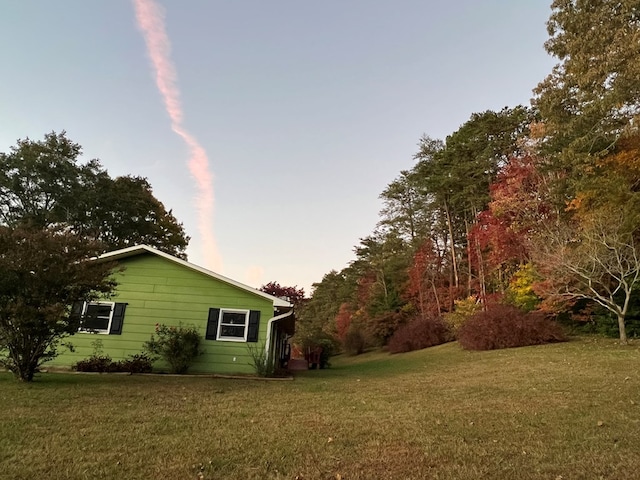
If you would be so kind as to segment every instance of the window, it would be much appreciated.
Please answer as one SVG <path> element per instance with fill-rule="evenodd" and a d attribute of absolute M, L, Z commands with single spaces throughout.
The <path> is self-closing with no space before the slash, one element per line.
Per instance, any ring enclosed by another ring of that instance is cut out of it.
<path fill-rule="evenodd" d="M 252 310 L 210 308 L 205 339 L 212 340 L 246 342 L 258 342 L 258 337 L 259 327 L 260 311 Z"/>
<path fill-rule="evenodd" d="M 246 340 L 246 336 L 248 316 L 249 312 L 247 311 L 235 311 L 221 310 L 220 315 L 219 330 L 217 334 L 217 339 L 236 340 Z"/>
<path fill-rule="evenodd" d="M 72 308 L 72 315 L 80 315 L 80 332 L 106 334 L 121 334 L 125 308 L 126 308 L 126 303 L 102 302 L 76 302 Z"/>

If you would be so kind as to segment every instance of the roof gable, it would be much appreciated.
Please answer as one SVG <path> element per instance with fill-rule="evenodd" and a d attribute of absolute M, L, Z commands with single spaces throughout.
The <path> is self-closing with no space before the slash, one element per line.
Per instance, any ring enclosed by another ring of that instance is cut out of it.
<path fill-rule="evenodd" d="M 155 255 L 166 259 L 177 264 L 238 288 L 261 297 L 272 300 L 274 307 L 284 307 L 286 308 L 294 306 L 291 303 L 285 300 L 271 295 L 204 268 L 171 255 L 146 245 L 138 245 L 106 253 L 99 256 L 98 260 L 110 261 L 123 259 L 147 253 Z"/>

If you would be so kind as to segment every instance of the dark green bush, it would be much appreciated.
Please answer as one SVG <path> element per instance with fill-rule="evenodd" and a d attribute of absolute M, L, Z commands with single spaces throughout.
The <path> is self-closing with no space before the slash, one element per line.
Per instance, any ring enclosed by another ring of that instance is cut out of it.
<path fill-rule="evenodd" d="M 104 354 L 102 340 L 98 338 L 91 343 L 93 347 L 93 352 L 91 356 L 74 364 L 72 367 L 75 371 L 82 372 L 91 372 L 104 373 L 117 371 L 117 365 L 108 355 Z"/>
<path fill-rule="evenodd" d="M 309 352 L 314 352 L 320 349 L 320 356 L 319 361 L 315 366 L 319 368 L 326 368 L 330 366 L 330 357 L 336 354 L 339 350 L 340 344 L 335 338 L 323 332 L 316 332 L 299 339 L 298 345 L 307 359 Z"/>
<path fill-rule="evenodd" d="M 203 353 L 200 349 L 200 344 L 201 338 L 196 327 L 170 326 L 164 325 L 156 325 L 156 330 L 149 341 L 145 342 L 144 349 L 154 360 L 159 357 L 169 364 L 171 372 L 181 374 L 186 373 L 196 357 Z"/>
<path fill-rule="evenodd" d="M 119 371 L 117 363 L 112 360 L 108 355 L 92 355 L 86 359 L 78 361 L 72 368 L 76 371 L 81 372 L 91 372 L 106 373 Z"/>
<path fill-rule="evenodd" d="M 80 372 L 111 373 L 117 372 L 136 373 L 150 373 L 152 370 L 152 359 L 147 355 L 143 353 L 132 355 L 124 360 L 114 361 L 107 355 L 93 355 L 86 359 L 80 361 L 73 365 L 74 370 Z"/>
<path fill-rule="evenodd" d="M 366 339 L 364 335 L 360 329 L 350 328 L 345 335 L 343 342 L 343 347 L 347 355 L 355 356 L 363 353 L 365 349 L 366 345 Z"/>
<path fill-rule="evenodd" d="M 150 373 L 152 370 L 153 359 L 145 353 L 135 354 L 124 360 L 117 362 L 118 371 L 122 372 L 137 373 Z"/>

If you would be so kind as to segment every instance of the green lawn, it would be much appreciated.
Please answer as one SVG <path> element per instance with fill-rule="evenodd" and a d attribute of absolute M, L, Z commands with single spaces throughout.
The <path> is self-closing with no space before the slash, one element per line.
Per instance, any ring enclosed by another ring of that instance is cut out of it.
<path fill-rule="evenodd" d="M 640 344 L 620 348 L 614 341 L 587 338 L 562 344 L 487 352 L 464 352 L 455 343 L 401 355 L 372 352 L 359 357 L 334 359 L 332 369 L 306 372 L 292 381 L 229 380 L 193 377 L 43 374 L 31 385 L 19 384 L 8 374 L 0 373 L 0 478 L 7 479 L 369 479 L 640 479 Z"/>

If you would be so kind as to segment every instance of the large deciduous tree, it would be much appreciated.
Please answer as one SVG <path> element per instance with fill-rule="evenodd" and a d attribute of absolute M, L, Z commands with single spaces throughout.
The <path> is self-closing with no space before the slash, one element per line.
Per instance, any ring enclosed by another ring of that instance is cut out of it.
<path fill-rule="evenodd" d="M 81 147 L 67 138 L 65 132 L 57 134 L 53 132 L 46 135 L 43 141 L 21 140 L 7 153 L 0 153 L 0 224 L 9 226 L 22 225 L 43 228 L 53 225 L 64 225 L 79 235 L 102 243 L 104 250 L 112 250 L 139 243 L 145 243 L 178 257 L 186 258 L 185 252 L 189 239 L 185 234 L 182 226 L 153 194 L 150 184 L 144 178 L 128 176 L 112 179 L 96 159 L 83 164 L 79 163 Z"/>
<path fill-rule="evenodd" d="M 61 227 L 36 228 L 21 226 L 15 228 L 0 226 L 0 363 L 14 373 L 17 378 L 24 381 L 31 381 L 39 366 L 44 362 L 56 356 L 59 342 L 79 329 L 80 318 L 71 314 L 70 308 L 73 302 L 80 300 L 91 301 L 110 293 L 115 286 L 110 277 L 114 264 L 88 261 L 101 251 L 98 242 L 88 241 Z"/>
<path fill-rule="evenodd" d="M 539 270 L 546 280 L 538 286 L 540 293 L 546 296 L 558 296 L 570 299 L 586 299 L 597 303 L 615 315 L 617 319 L 620 340 L 623 344 L 627 342 L 625 323 L 630 303 L 640 277 L 640 255 L 637 247 L 637 235 L 640 228 L 640 215 L 637 210 L 629 210 L 628 205 L 619 205 L 614 208 L 608 206 L 576 216 L 572 222 L 556 222 L 534 243 L 533 254 Z"/>
<path fill-rule="evenodd" d="M 162 203 L 153 194 L 151 184 L 143 177 L 123 176 L 112 179 L 104 176 L 97 182 L 96 189 L 87 196 L 87 215 L 76 223 L 76 229 L 89 237 L 101 242 L 110 250 L 141 244 L 149 245 L 180 258 L 186 259 L 186 248 L 190 239 L 185 234 L 182 224 L 177 221 L 171 211 L 167 211 Z"/>

